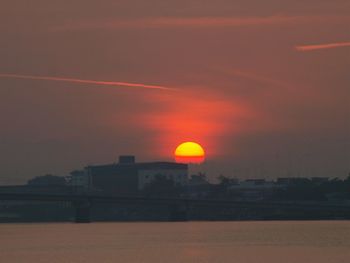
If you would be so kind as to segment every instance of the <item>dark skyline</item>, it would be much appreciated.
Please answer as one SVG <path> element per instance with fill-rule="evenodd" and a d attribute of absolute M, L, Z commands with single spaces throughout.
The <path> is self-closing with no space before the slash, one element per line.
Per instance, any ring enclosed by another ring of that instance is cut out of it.
<path fill-rule="evenodd" d="M 135 154 L 140 161 L 173 160 L 173 151 L 182 141 L 194 141 L 203 145 L 207 154 L 207 162 L 193 171 L 200 170 L 213 177 L 220 175 L 242 177 L 315 176 L 346 177 L 350 170 L 350 86 L 350 49 L 349 44 L 350 2 L 341 0 L 296 2 L 271 0 L 262 2 L 257 0 L 232 2 L 227 0 L 211 1 L 139 1 L 75 1 L 45 2 L 37 0 L 28 2 L 4 0 L 0 12 L 0 185 L 22 183 L 34 176 L 50 173 L 64 175 L 75 169 L 91 164 L 112 163 L 121 154 Z M 137 83 L 149 86 L 170 88 L 175 90 L 144 89 L 118 86 L 106 86 L 101 83 L 77 83 L 39 79 L 18 79 L 1 76 L 11 74 L 108 82 Z"/>

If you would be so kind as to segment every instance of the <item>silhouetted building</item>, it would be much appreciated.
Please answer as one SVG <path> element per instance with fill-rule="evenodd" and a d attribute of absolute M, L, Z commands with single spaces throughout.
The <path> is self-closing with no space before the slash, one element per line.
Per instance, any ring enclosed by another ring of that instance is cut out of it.
<path fill-rule="evenodd" d="M 313 184 L 319 184 L 326 183 L 330 180 L 329 179 L 328 177 L 313 177 L 309 178 L 305 177 L 283 177 L 281 178 L 277 178 L 277 179 L 276 183 L 279 185 L 283 185 L 287 186 L 292 185 L 303 183 L 311 182 Z"/>
<path fill-rule="evenodd" d="M 302 180 L 304 179 L 300 177 L 280 177 L 282 178 L 277 178 L 276 184 L 277 183 L 279 185 L 286 185 L 284 186 L 294 184 L 299 181 Z M 308 180 L 307 178 L 306 180 Z"/>
<path fill-rule="evenodd" d="M 68 184 L 77 192 L 83 192 L 87 190 L 89 186 L 89 178 L 86 173 L 85 170 L 75 170 L 70 173 L 70 176 L 66 177 L 68 178 Z"/>
<path fill-rule="evenodd" d="M 85 168 L 83 175 L 81 174 L 72 175 L 72 178 L 76 176 L 76 179 L 72 179 L 72 182 L 78 182 L 86 188 L 90 190 L 102 191 L 111 193 L 126 194 L 134 194 L 144 189 L 146 185 L 152 182 L 157 176 L 162 176 L 173 181 L 176 185 L 183 186 L 187 185 L 188 179 L 188 165 L 170 162 L 151 162 L 137 163 L 134 156 L 119 156 L 119 162 L 114 164 L 100 165 L 89 166 Z"/>
<path fill-rule="evenodd" d="M 125 194 L 135 194 L 137 191 L 138 182 L 137 171 L 135 164 L 121 164 L 117 163 L 119 164 L 99 165 L 89 166 L 85 168 L 86 174 L 89 179 L 89 190 L 94 190 L 112 193 Z"/>
<path fill-rule="evenodd" d="M 238 199 L 243 200 L 251 200 L 249 201 L 258 200 L 262 200 L 271 197 L 273 193 L 273 190 L 280 187 L 280 186 L 276 184 L 272 181 L 267 181 L 264 179 L 247 179 L 247 180 L 239 182 L 238 184 L 229 186 L 229 191 L 231 192 L 235 192 Z"/>
<path fill-rule="evenodd" d="M 329 179 L 328 177 L 312 177 L 311 180 L 314 184 L 321 184 L 326 183 L 330 180 Z"/>
<path fill-rule="evenodd" d="M 28 185 L 35 186 L 66 186 L 67 184 L 65 177 L 58 176 L 47 174 L 48 175 L 39 176 L 35 177 L 27 182 Z"/>

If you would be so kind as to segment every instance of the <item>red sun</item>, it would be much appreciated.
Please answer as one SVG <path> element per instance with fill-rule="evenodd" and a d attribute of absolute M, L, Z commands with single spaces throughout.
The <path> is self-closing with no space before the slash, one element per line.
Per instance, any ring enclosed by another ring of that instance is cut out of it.
<path fill-rule="evenodd" d="M 181 163 L 193 163 L 198 164 L 203 162 L 205 158 L 205 152 L 203 148 L 200 144 L 193 142 L 185 142 L 183 143 L 182 143 L 178 146 L 177 147 L 174 153 L 176 162 Z"/>

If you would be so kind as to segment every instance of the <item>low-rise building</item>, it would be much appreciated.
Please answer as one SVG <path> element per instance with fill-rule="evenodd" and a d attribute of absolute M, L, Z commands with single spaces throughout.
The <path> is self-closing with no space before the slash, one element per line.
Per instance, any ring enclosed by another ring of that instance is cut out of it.
<path fill-rule="evenodd" d="M 147 162 L 137 163 L 134 156 L 120 156 L 118 163 L 102 165 L 95 165 L 86 167 L 83 173 L 71 173 L 72 177 L 71 182 L 77 185 L 84 187 L 90 191 L 99 191 L 122 194 L 134 194 L 144 189 L 146 185 L 151 183 L 157 177 L 162 176 L 173 181 L 177 186 L 186 186 L 188 182 L 188 165 L 184 164 L 169 162 Z"/>
<path fill-rule="evenodd" d="M 86 191 L 89 187 L 90 181 L 89 183 L 89 178 L 87 175 L 85 170 L 74 170 L 76 171 L 72 171 L 68 177 L 68 184 L 76 190 L 74 191 L 81 192 Z"/>
<path fill-rule="evenodd" d="M 231 192 L 235 192 L 238 198 L 242 200 L 247 200 L 251 201 L 262 200 L 271 197 L 273 193 L 274 189 L 278 188 L 279 186 L 274 183 L 276 182 L 271 181 L 267 181 L 264 179 L 248 179 L 244 181 L 240 181 L 238 184 L 236 184 L 229 186 L 229 191 Z"/>

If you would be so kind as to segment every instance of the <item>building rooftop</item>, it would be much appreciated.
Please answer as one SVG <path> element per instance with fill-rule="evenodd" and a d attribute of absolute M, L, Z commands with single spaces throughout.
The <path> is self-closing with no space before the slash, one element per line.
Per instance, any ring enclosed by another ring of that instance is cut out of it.
<path fill-rule="evenodd" d="M 127 168 L 144 169 L 148 170 L 153 169 L 176 169 L 174 170 L 181 169 L 188 169 L 188 164 L 171 162 L 139 162 L 141 163 L 133 162 L 123 162 L 121 163 L 108 164 L 100 165 L 91 165 L 86 167 L 87 169 L 94 170 L 101 170 L 99 171 L 106 170 L 112 170 L 122 168 Z"/>

